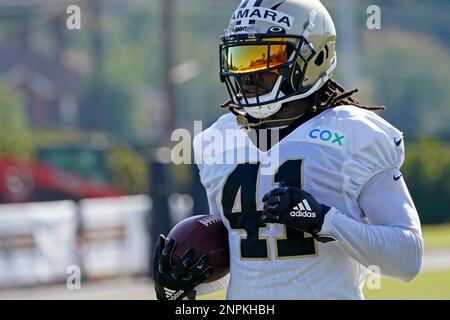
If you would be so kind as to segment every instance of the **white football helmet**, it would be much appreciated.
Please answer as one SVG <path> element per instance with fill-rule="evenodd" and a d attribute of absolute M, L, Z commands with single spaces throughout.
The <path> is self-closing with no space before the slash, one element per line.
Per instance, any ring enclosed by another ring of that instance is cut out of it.
<path fill-rule="evenodd" d="M 304 98 L 319 90 L 330 78 L 337 61 L 335 46 L 336 32 L 334 24 L 330 15 L 327 10 L 319 0 L 243 0 L 232 16 L 228 28 L 221 38 L 220 53 L 221 70 L 220 68 L 221 81 L 225 83 L 231 98 L 231 103 L 240 109 L 244 109 L 250 116 L 260 119 L 266 118 L 278 112 L 284 103 Z M 272 72 L 278 77 L 271 91 L 259 93 L 255 84 L 256 91 L 251 98 L 244 96 L 244 79 L 256 84 L 258 76 L 267 72 Z"/>

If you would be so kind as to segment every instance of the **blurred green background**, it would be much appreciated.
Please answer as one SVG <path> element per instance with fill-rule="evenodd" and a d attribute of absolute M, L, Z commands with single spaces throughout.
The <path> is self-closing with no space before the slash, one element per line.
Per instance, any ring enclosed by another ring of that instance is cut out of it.
<path fill-rule="evenodd" d="M 50 0 L 0 1 L 0 159 L 12 159 L 20 164 L 42 163 L 76 174 L 98 184 L 115 188 L 126 194 L 149 193 L 152 187 L 149 178 L 152 174 L 149 164 L 160 146 L 170 146 L 170 132 L 176 128 L 193 129 L 193 120 L 203 120 L 205 128 L 224 112 L 218 105 L 229 98 L 218 76 L 218 38 L 227 26 L 229 17 L 240 1 L 192 0 L 82 0 L 78 1 Z M 427 250 L 438 257 L 450 255 L 450 211 L 448 204 L 450 197 L 450 31 L 448 25 L 449 1 L 445 0 L 359 0 L 322 0 L 335 19 L 338 35 L 338 66 L 335 77 L 348 88 L 359 87 L 359 99 L 368 104 L 385 105 L 389 108 L 382 116 L 404 132 L 406 144 L 406 160 L 402 171 L 419 212 L 422 223 L 426 225 L 445 224 L 441 227 L 430 226 L 425 234 Z M 398 287 L 386 279 L 386 289 L 393 293 L 367 293 L 367 297 L 380 298 L 450 298 L 450 273 L 437 273 L 432 267 L 412 283 Z M 173 168 L 175 189 L 188 191 L 193 174 L 186 167 Z M 368 5 L 378 5 L 381 10 L 381 30 L 369 30 L 366 25 Z M 66 10 L 73 3 L 81 8 L 81 30 L 69 30 L 65 24 L 69 15 Z M 0 195 L 0 202 L 33 201 L 40 200 L 36 194 L 12 197 L 7 182 Z M 446 288 L 435 295 L 436 285 Z M 449 271 L 449 265 L 442 261 L 442 269 Z"/>
<path fill-rule="evenodd" d="M 151 148 L 169 144 L 171 129 L 182 127 L 192 130 L 194 120 L 203 120 L 205 128 L 224 112 L 217 106 L 228 98 L 218 76 L 218 38 L 226 27 L 230 15 L 239 1 L 190 0 L 146 1 L 141 0 L 49 1 L 32 0 L 13 2 L 0 0 L 0 156 L 28 161 L 41 155 L 40 150 L 52 150 L 55 156 L 43 159 L 101 182 L 117 185 L 127 192 L 146 192 L 149 185 L 141 178 L 147 174 L 144 164 Z M 345 0 L 324 2 L 335 18 L 338 34 L 338 67 L 335 77 L 349 88 L 356 86 L 360 88 L 360 99 L 369 104 L 385 104 L 389 109 L 382 115 L 405 133 L 407 150 L 403 172 L 424 224 L 450 222 L 450 211 L 445 200 L 450 198 L 450 87 L 450 34 L 447 18 L 450 3 L 444 0 L 362 1 Z M 88 160 L 74 168 L 68 159 L 59 161 L 58 154 L 62 159 L 67 145 L 81 149 L 99 149 L 108 157 L 96 166 Z M 69 30 L 66 26 L 66 7 L 74 2 L 81 8 L 81 30 Z M 369 30 L 365 23 L 370 15 L 366 11 L 369 4 L 379 5 L 381 12 L 381 30 Z"/>

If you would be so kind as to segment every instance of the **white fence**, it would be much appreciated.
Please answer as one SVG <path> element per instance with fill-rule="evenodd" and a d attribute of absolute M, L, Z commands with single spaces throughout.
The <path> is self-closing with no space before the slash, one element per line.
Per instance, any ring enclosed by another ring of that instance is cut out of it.
<path fill-rule="evenodd" d="M 88 199 L 81 201 L 79 205 L 72 201 L 66 201 L 0 205 L 0 287 L 24 286 L 66 281 L 68 266 L 80 266 L 83 278 L 88 279 L 126 274 L 143 274 L 148 272 L 150 258 L 149 221 L 152 204 L 150 198 L 144 195 L 114 198 Z"/>

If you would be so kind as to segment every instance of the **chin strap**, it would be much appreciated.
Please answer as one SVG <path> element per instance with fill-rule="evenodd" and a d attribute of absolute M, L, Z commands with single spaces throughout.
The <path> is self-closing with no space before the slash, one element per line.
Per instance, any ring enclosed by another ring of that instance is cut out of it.
<path fill-rule="evenodd" d="M 314 106 L 305 112 L 298 116 L 290 118 L 268 120 L 256 119 L 260 121 L 255 123 L 251 123 L 247 118 L 247 114 L 242 108 L 237 105 L 231 100 L 228 101 L 220 105 L 221 108 L 228 108 L 230 112 L 236 116 L 236 121 L 239 126 L 244 129 L 248 131 L 254 128 L 260 127 L 261 125 L 269 123 L 273 123 L 289 121 L 294 121 L 300 118 L 306 114 L 310 112 L 315 113 L 317 110 L 318 93 L 316 91 L 316 96 L 314 100 Z"/>
<path fill-rule="evenodd" d="M 268 123 L 273 123 L 289 121 L 293 121 L 303 116 L 305 114 L 302 114 L 296 117 L 282 119 L 266 120 L 261 120 L 257 123 L 250 123 L 246 117 L 240 115 L 236 116 L 236 120 L 238 124 L 239 125 L 244 129 L 248 131 L 252 129 Z"/>
<path fill-rule="evenodd" d="M 221 105 L 223 107 L 228 107 L 229 111 L 235 115 L 237 124 L 242 128 L 248 131 L 254 128 L 260 127 L 261 125 L 269 123 L 273 123 L 289 121 L 293 121 L 305 115 L 307 113 L 304 113 L 296 117 L 280 119 L 266 120 L 258 119 L 260 120 L 256 123 L 252 123 L 246 118 L 247 113 L 237 106 L 232 103 L 232 101 L 229 101 Z"/>

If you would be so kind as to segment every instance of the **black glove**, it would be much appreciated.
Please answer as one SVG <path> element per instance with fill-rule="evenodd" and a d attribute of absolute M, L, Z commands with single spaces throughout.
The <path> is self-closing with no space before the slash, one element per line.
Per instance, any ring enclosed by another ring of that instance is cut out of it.
<path fill-rule="evenodd" d="M 208 278 L 213 273 L 214 269 L 208 265 L 209 256 L 205 255 L 201 256 L 191 268 L 190 266 L 195 253 L 193 249 L 186 250 L 181 259 L 173 266 L 171 264 L 171 257 L 175 244 L 175 239 L 170 239 L 167 244 L 164 236 L 160 234 L 155 250 L 153 265 L 153 275 L 155 283 L 155 289 L 158 300 L 181 300 L 186 297 L 190 300 L 195 300 L 196 292 L 194 288 Z"/>
<path fill-rule="evenodd" d="M 289 227 L 315 235 L 321 231 L 325 216 L 331 208 L 319 203 L 308 193 L 299 188 L 294 187 L 290 187 L 280 184 L 280 187 L 276 188 L 265 195 L 262 200 L 264 204 L 263 212 L 260 217 L 260 223 L 278 223 L 283 224 Z"/>

